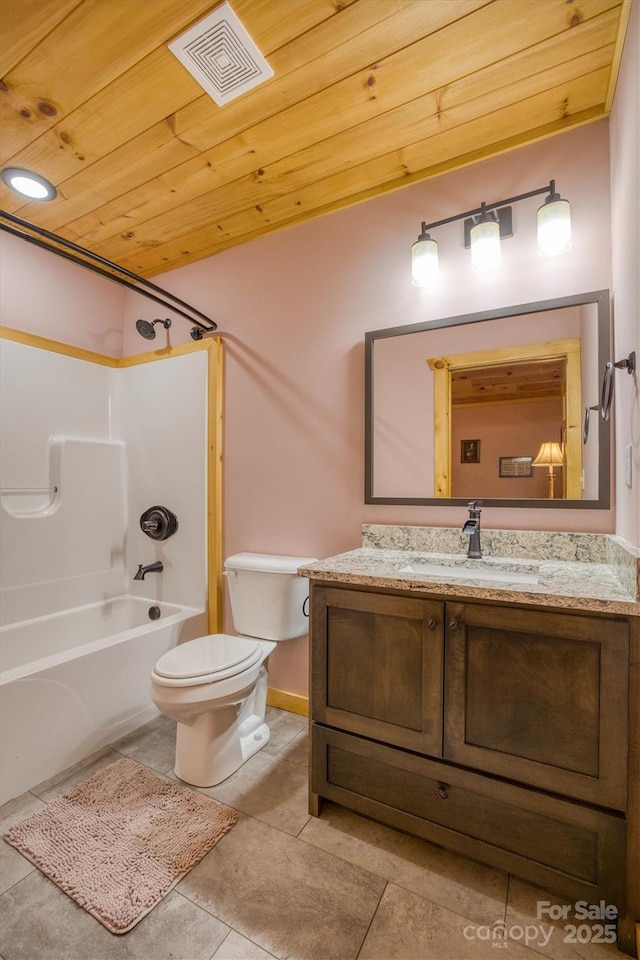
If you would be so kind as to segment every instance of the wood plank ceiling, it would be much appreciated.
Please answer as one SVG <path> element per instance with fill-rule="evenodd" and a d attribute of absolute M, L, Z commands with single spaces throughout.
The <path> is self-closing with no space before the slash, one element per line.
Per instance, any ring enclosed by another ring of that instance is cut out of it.
<path fill-rule="evenodd" d="M 609 115 L 631 0 L 230 0 L 233 8 L 273 70 L 275 77 L 219 108 L 169 50 L 166 44 L 218 5 L 210 0 L 0 0 L 2 166 L 21 166 L 39 172 L 57 185 L 59 196 L 50 203 L 25 202 L 1 184 L 2 208 L 56 233 L 147 278 L 273 231 Z"/>

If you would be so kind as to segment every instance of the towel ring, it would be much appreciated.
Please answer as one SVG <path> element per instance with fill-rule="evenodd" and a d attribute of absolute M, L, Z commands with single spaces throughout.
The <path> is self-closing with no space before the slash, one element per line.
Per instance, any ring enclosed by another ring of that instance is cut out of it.
<path fill-rule="evenodd" d="M 608 421 L 610 416 L 614 390 L 614 379 L 613 375 L 615 369 L 626 369 L 629 375 L 634 375 L 636 368 L 636 354 L 633 350 L 627 357 L 617 362 L 608 361 L 605 365 L 605 371 L 603 379 L 600 409 L 601 415 L 603 420 Z"/>

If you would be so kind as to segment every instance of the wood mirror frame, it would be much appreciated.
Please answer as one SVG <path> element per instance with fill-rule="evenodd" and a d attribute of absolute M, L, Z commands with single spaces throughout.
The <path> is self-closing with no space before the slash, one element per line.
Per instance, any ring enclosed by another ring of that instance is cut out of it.
<path fill-rule="evenodd" d="M 602 373 L 610 351 L 610 295 L 607 289 L 592 292 L 426 322 L 367 332 L 365 336 L 365 503 L 378 504 L 458 506 L 467 505 L 470 497 L 430 496 L 375 496 L 374 459 L 374 364 L 375 345 L 378 340 L 492 320 L 515 318 L 564 308 L 595 304 L 597 316 L 597 344 L 598 370 Z M 482 491 L 478 491 L 477 497 L 485 506 L 586 509 L 608 509 L 610 505 L 610 425 L 598 416 L 598 496 L 593 499 L 547 499 L 482 497 Z M 448 421 L 450 408 L 450 371 L 443 367 L 443 373 L 435 387 L 435 421 L 439 421 L 440 428 L 437 432 L 434 422 L 434 492 L 437 488 L 439 476 L 441 485 L 445 462 L 450 462 L 448 425 L 445 433 L 442 425 Z M 571 398 L 568 421 L 571 428 L 571 444 L 573 449 L 580 435 L 580 423 L 584 397 L 579 399 Z M 571 467 L 572 484 L 575 491 L 575 466 Z M 599 396 L 599 384 L 593 385 L 594 395 Z M 547 345 L 541 343 L 540 348 L 544 354 Z M 440 439 L 436 443 L 436 431 Z M 443 493 L 449 489 L 444 485 Z M 572 458 L 575 462 L 575 449 Z"/>

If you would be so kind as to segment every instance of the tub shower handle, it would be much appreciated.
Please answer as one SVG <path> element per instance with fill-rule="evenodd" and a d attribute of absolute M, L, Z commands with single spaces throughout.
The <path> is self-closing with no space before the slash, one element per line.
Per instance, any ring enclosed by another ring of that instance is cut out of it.
<path fill-rule="evenodd" d="M 167 539 L 175 533 L 178 528 L 178 521 L 176 516 L 164 506 L 157 505 L 150 508 L 143 513 L 140 518 L 140 526 L 143 532 L 152 539 L 161 541 Z"/>

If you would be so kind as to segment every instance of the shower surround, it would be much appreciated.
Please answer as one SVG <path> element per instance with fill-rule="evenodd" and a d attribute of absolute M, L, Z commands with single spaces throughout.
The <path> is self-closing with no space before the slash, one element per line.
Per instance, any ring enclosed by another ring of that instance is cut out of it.
<path fill-rule="evenodd" d="M 0 357 L 2 462 L 0 510 L 1 570 L 0 678 L 2 709 L 2 802 L 55 774 L 158 714 L 149 696 L 149 673 L 158 656 L 172 645 L 206 632 L 207 500 L 207 351 L 174 356 L 166 360 L 120 368 L 3 339 Z M 168 541 L 154 542 L 140 531 L 139 514 L 157 502 L 166 504 L 179 516 L 179 532 Z M 164 574 L 135 582 L 132 578 L 139 564 L 162 560 Z M 149 606 L 159 605 L 160 619 L 149 620 Z"/>

